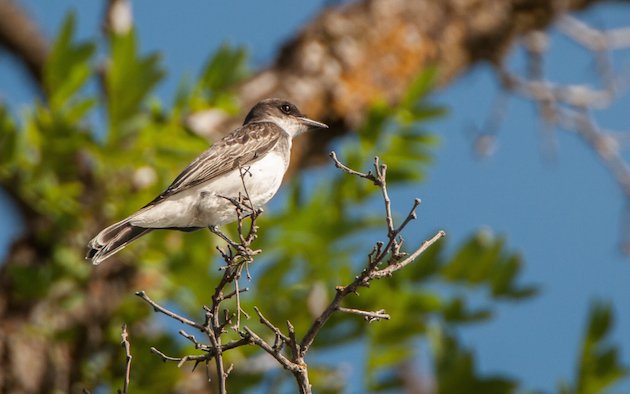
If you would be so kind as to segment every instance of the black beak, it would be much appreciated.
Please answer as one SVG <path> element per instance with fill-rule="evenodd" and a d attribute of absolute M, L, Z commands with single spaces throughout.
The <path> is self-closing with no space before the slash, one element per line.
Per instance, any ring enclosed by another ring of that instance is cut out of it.
<path fill-rule="evenodd" d="M 304 124 L 312 128 L 327 128 L 329 127 L 325 124 L 311 119 L 304 117 L 299 117 L 298 119 Z"/>

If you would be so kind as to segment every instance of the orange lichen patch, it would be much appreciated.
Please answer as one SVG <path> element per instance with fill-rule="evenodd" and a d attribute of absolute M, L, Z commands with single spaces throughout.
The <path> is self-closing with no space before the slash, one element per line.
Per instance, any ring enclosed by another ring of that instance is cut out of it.
<path fill-rule="evenodd" d="M 424 39 L 420 34 L 415 26 L 404 23 L 391 28 L 378 36 L 372 36 L 369 41 L 363 43 L 364 49 L 359 53 L 367 55 L 355 60 L 351 67 L 346 67 L 340 76 L 333 104 L 337 113 L 351 113 L 359 109 L 363 110 L 369 105 L 379 100 L 392 101 L 399 97 L 401 93 L 411 80 L 416 77 L 421 70 L 436 59 L 438 54 L 438 49 L 433 40 Z"/>

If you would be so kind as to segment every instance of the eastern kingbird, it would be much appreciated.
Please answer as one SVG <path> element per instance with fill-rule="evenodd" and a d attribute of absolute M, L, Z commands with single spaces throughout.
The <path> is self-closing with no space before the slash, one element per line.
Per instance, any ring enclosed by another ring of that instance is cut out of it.
<path fill-rule="evenodd" d="M 166 190 L 144 207 L 127 218 L 104 229 L 88 243 L 89 250 L 86 257 L 96 266 L 134 240 L 155 229 L 172 229 L 191 231 L 207 227 L 222 225 L 237 220 L 235 205 L 229 200 L 238 198 L 239 194 L 249 196 L 251 206 L 259 207 L 269 201 L 277 192 L 289 164 L 292 138 L 312 128 L 328 128 L 325 124 L 309 119 L 302 114 L 294 104 L 284 100 L 274 98 L 263 100 L 256 104 L 246 116 L 243 126 L 235 130 L 214 144 L 188 165 Z"/>

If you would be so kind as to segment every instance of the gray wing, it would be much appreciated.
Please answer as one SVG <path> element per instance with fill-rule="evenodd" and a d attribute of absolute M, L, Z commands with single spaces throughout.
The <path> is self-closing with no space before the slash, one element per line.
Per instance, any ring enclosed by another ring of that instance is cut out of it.
<path fill-rule="evenodd" d="M 147 205 L 153 205 L 168 197 L 217 177 L 239 167 L 254 162 L 274 148 L 279 143 L 286 143 L 290 137 L 282 128 L 271 122 L 258 122 L 245 125 L 234 131 L 217 142 L 199 156 L 183 170 L 166 190 Z"/>

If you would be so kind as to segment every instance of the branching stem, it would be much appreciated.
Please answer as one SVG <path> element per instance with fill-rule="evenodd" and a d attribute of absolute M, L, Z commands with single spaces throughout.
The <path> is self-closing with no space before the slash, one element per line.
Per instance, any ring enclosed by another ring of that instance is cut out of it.
<path fill-rule="evenodd" d="M 254 345 L 274 358 L 280 365 L 294 376 L 300 393 L 305 394 L 312 393 L 305 356 L 321 329 L 335 312 L 346 313 L 361 316 L 369 322 L 391 319 L 385 310 L 368 311 L 340 306 L 342 302 L 349 294 L 357 294 L 359 287 L 367 287 L 371 281 L 387 277 L 411 263 L 430 246 L 446 234 L 441 230 L 408 255 L 400 251 L 404 241 L 401 234 L 408 224 L 417 217 L 416 210 L 420 203 L 420 199 L 415 199 L 412 208 L 397 228 L 394 223 L 391 202 L 387 188 L 387 166 L 379 161 L 378 157 L 374 158 L 373 171 L 363 173 L 350 168 L 339 161 L 333 151 L 330 156 L 337 167 L 349 174 L 368 180 L 380 188 L 384 203 L 387 241 L 376 243 L 368 255 L 365 267 L 348 286 L 337 286 L 335 297 L 319 316 L 313 321 L 305 335 L 299 340 L 294 327 L 290 321 L 286 321 L 286 334 L 263 315 L 258 307 L 253 307 L 261 324 L 270 330 L 274 338 L 272 345 L 247 326 L 241 327 L 240 313 L 247 314 L 241 309 L 240 294 L 248 289 L 241 289 L 238 284 L 242 271 L 261 250 L 251 250 L 251 244 L 256 238 L 257 227 L 254 222 L 262 210 L 253 207 L 248 194 L 228 199 L 234 204 L 237 216 L 238 240 L 233 240 L 214 226 L 209 230 L 227 243 L 225 250 L 217 247 L 225 263 L 221 268 L 223 274 L 211 297 L 211 304 L 205 307 L 205 322 L 201 324 L 186 318 L 157 304 L 142 292 L 136 293 L 156 311 L 197 329 L 208 337 L 209 344 L 202 344 L 193 336 L 182 330 L 180 334 L 194 344 L 196 349 L 202 350 L 206 354 L 177 357 L 168 356 L 154 348 L 150 349 L 165 361 L 177 362 L 179 367 L 186 362 L 207 363 L 214 358 L 219 392 L 223 394 L 227 392 L 226 378 L 234 366 L 224 367 L 223 353 L 231 349 L 246 345 Z M 229 325 L 241 336 L 240 340 L 222 344 L 221 338 Z M 236 301 L 236 312 L 231 314 L 228 309 L 221 309 L 222 302 L 233 297 Z M 241 178 L 245 187 L 244 177 L 250 173 L 241 169 Z M 229 292 L 224 291 L 232 283 L 235 289 Z M 245 218 L 250 220 L 250 226 L 243 226 Z M 232 316 L 236 316 L 235 324 L 230 323 Z"/>

